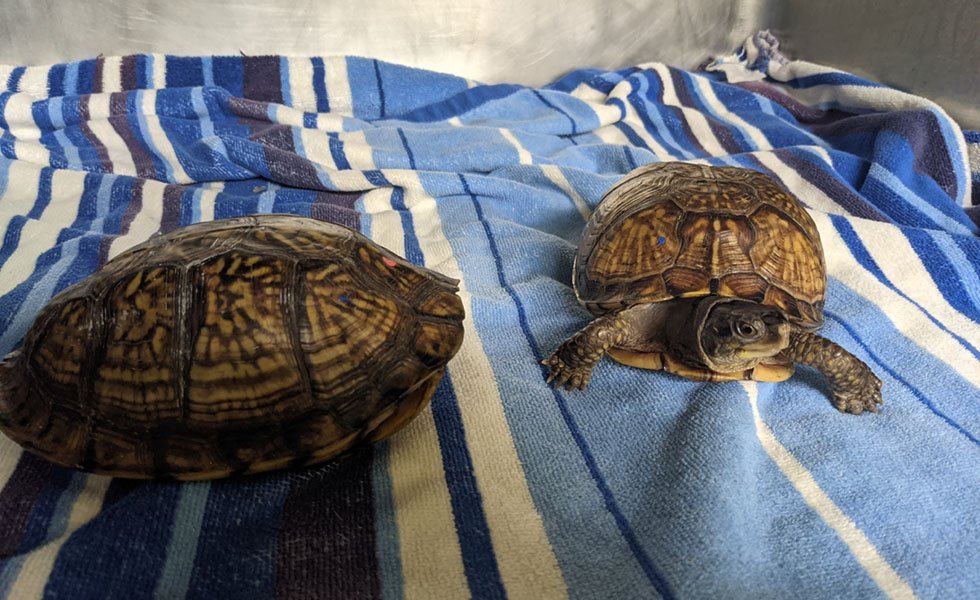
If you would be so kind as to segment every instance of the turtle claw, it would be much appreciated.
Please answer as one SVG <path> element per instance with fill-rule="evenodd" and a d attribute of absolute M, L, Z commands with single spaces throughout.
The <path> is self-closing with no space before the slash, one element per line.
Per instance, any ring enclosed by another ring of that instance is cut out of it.
<path fill-rule="evenodd" d="M 834 390 L 834 405 L 839 411 L 857 415 L 866 412 L 877 413 L 883 401 L 881 393 L 882 382 L 868 370 L 867 377 L 862 383 L 847 390 Z"/>
<path fill-rule="evenodd" d="M 586 367 L 572 368 L 559 357 L 557 353 L 546 359 L 541 361 L 541 364 L 550 367 L 550 371 L 546 381 L 547 383 L 552 385 L 556 388 L 563 388 L 570 391 L 574 389 L 586 390 L 591 377 L 591 367 Z"/>

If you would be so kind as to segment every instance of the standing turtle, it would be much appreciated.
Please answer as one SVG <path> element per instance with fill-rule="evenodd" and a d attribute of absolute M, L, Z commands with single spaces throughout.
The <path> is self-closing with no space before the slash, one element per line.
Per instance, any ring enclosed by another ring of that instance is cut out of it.
<path fill-rule="evenodd" d="M 632 171 L 606 194 L 587 225 L 574 262 L 573 284 L 578 300 L 597 318 L 566 341 L 543 363 L 551 368 L 548 381 L 562 387 L 585 389 L 595 365 L 605 353 L 623 364 L 674 373 L 697 381 L 730 381 L 735 380 L 782 381 L 792 376 L 795 362 L 815 367 L 828 377 L 835 407 L 848 412 L 878 411 L 881 382 L 865 364 L 834 343 L 811 332 L 822 325 L 827 272 L 816 226 L 802 206 L 770 177 L 752 170 L 674 162 L 652 164 Z"/>
<path fill-rule="evenodd" d="M 306 218 L 286 215 L 261 215 L 201 223 L 156 236 L 109 261 L 102 270 L 59 294 L 39 313 L 20 350 L 13 352 L 0 367 L 0 430 L 25 448 L 55 463 L 97 473 L 134 478 L 206 479 L 316 463 L 333 458 L 361 440 L 381 440 L 401 428 L 425 407 L 462 340 L 463 309 L 455 280 L 412 265 L 350 229 Z"/>

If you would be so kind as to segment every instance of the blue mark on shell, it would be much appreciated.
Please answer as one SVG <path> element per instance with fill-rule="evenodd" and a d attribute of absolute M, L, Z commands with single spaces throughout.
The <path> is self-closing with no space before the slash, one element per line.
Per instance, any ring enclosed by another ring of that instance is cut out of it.
<path fill-rule="evenodd" d="M 348 303 L 350 302 L 350 298 L 346 295 L 342 295 L 338 297 L 339 302 Z"/>
<path fill-rule="evenodd" d="M 665 244 L 666 240 L 666 238 L 662 236 L 661 236 L 657 238 L 657 242 L 660 246 L 661 245 Z"/>

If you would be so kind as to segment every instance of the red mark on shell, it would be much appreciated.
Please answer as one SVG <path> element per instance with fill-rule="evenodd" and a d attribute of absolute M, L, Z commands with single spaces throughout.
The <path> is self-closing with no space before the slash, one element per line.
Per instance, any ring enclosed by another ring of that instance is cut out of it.
<path fill-rule="evenodd" d="M 389 267 L 394 267 L 397 263 L 393 260 L 387 257 L 382 257 L 383 262 Z"/>

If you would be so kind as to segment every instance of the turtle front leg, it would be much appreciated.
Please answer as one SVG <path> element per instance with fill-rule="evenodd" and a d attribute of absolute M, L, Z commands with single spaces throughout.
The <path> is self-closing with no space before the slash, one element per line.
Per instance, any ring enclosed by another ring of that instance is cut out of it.
<path fill-rule="evenodd" d="M 815 334 L 797 331 L 791 334 L 788 347 L 782 352 L 782 356 L 791 361 L 817 368 L 827 377 L 833 396 L 833 402 L 838 411 L 859 414 L 865 411 L 877 412 L 879 404 L 883 403 L 881 392 L 882 382 L 866 364 L 835 343 Z"/>
<path fill-rule="evenodd" d="M 567 340 L 548 358 L 540 362 L 551 368 L 547 381 L 558 387 L 585 389 L 590 381 L 591 373 L 595 365 L 610 348 L 621 345 L 630 337 L 631 323 L 616 312 L 595 319 Z"/>

